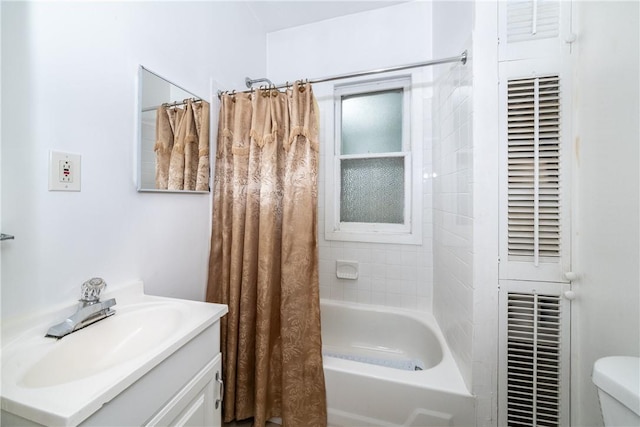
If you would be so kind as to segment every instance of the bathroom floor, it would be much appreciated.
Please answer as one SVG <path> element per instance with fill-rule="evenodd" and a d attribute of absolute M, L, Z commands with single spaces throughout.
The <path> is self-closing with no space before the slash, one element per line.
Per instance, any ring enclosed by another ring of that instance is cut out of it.
<path fill-rule="evenodd" d="M 223 423 L 223 427 L 251 427 L 252 425 L 252 420 L 246 420 L 242 421 L 233 421 L 229 423 Z M 266 427 L 280 427 L 280 425 L 275 423 L 267 422 Z"/>
<path fill-rule="evenodd" d="M 223 427 L 251 427 L 252 425 L 252 420 L 247 420 L 243 421 L 236 421 L 228 423 L 223 423 Z M 275 423 L 267 422 L 266 427 L 281 427 L 280 425 Z M 332 426 L 327 426 L 330 427 Z"/>

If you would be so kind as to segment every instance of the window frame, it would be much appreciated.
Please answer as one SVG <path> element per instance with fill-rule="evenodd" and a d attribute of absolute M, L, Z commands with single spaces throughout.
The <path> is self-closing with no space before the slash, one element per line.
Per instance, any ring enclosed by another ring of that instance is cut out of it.
<path fill-rule="evenodd" d="M 325 240 L 404 244 L 422 244 L 422 182 L 421 178 L 422 162 L 422 101 L 421 90 L 417 88 L 413 76 L 405 74 L 381 79 L 340 84 L 333 87 L 333 121 L 332 125 L 333 143 L 325 143 L 327 171 L 325 202 Z M 404 224 L 347 222 L 340 221 L 341 194 L 341 161 L 347 159 L 404 157 Z M 402 122 L 402 142 L 401 151 L 383 153 L 341 154 L 341 101 L 343 96 L 389 91 L 395 89 L 403 89 Z"/>

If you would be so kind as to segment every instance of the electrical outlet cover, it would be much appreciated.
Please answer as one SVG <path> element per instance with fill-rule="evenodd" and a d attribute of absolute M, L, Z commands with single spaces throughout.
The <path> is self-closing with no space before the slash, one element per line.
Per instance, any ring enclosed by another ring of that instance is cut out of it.
<path fill-rule="evenodd" d="M 51 151 L 49 165 L 49 191 L 80 191 L 81 163 L 81 156 L 78 154 L 67 153 Z"/>

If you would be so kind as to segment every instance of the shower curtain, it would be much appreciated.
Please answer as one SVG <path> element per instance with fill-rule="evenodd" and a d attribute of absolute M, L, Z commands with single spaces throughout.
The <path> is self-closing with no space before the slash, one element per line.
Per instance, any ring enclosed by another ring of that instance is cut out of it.
<path fill-rule="evenodd" d="M 318 111 L 310 84 L 297 83 L 284 93 L 274 90 L 261 90 L 252 94 L 222 95 L 220 108 L 214 191 L 214 207 L 207 301 L 228 304 L 229 312 L 221 321 L 221 338 L 223 357 L 223 376 L 225 384 L 223 414 L 225 422 L 254 417 L 254 426 L 263 426 L 270 417 L 281 417 L 285 427 L 326 426 L 326 399 L 321 350 L 317 240 Z"/>
<path fill-rule="evenodd" d="M 185 108 L 161 106 L 156 111 L 156 143 L 154 149 L 156 153 L 156 189 L 209 191 L 209 103 L 204 101 L 194 102 L 190 99 L 185 101 Z"/>

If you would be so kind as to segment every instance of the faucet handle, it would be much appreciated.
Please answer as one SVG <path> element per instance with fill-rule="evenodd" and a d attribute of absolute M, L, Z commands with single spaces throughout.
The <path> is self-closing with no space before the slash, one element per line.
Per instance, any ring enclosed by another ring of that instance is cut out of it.
<path fill-rule="evenodd" d="M 92 278 L 82 284 L 81 289 L 81 301 L 86 302 L 93 303 L 99 301 L 100 294 L 102 290 L 107 286 L 106 282 L 101 278 Z"/>

